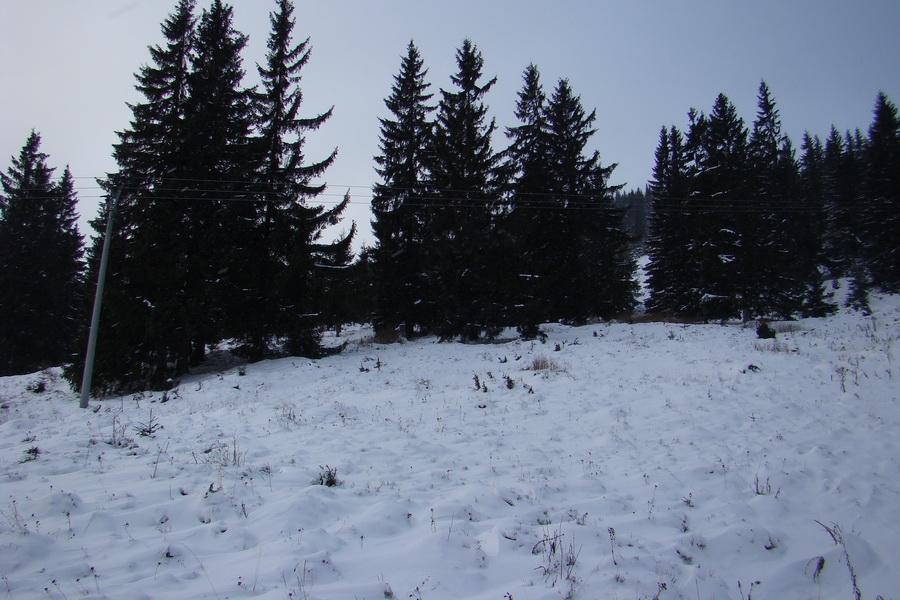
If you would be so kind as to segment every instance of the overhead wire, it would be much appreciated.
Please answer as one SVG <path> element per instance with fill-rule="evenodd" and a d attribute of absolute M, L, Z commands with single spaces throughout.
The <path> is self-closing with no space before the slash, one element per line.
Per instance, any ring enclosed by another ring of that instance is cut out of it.
<path fill-rule="evenodd" d="M 408 192 L 416 195 L 400 200 L 401 205 L 413 208 L 453 209 L 479 208 L 485 206 L 535 210 L 573 210 L 586 211 L 630 208 L 626 206 L 610 206 L 599 194 L 537 192 L 519 195 L 513 199 L 507 197 L 493 198 L 477 198 L 470 195 L 486 193 L 479 189 L 447 189 L 437 193 L 403 186 L 367 185 L 346 185 L 323 182 L 319 184 L 305 186 L 313 189 L 323 187 L 322 191 L 305 196 L 319 205 L 337 206 L 346 200 L 351 205 L 369 205 L 376 201 L 375 193 L 351 193 L 350 190 L 372 190 L 376 188 L 390 192 Z M 281 193 L 275 189 L 252 189 L 256 186 L 269 187 L 267 183 L 248 180 L 235 180 L 159 178 L 159 185 L 137 191 L 148 191 L 148 196 L 138 196 L 138 199 L 192 202 L 202 201 L 259 203 L 272 201 L 267 197 Z M 823 208 L 802 203 L 742 197 L 725 198 L 679 197 L 654 198 L 650 195 L 646 207 L 649 212 L 754 214 L 759 213 L 812 213 L 823 212 Z M 841 209 L 864 208 L 871 212 L 896 212 L 900 207 L 887 204 L 875 205 L 863 198 L 840 202 Z M 92 199 L 101 200 L 109 197 L 100 184 L 89 186 L 74 186 L 73 190 L 79 200 Z M 221 185 L 246 186 L 245 189 L 221 189 Z M 197 184 L 214 184 L 215 187 L 191 187 Z M 331 192 L 327 189 L 347 189 L 345 193 Z M 88 176 L 79 176 L 74 179 L 98 179 Z"/>

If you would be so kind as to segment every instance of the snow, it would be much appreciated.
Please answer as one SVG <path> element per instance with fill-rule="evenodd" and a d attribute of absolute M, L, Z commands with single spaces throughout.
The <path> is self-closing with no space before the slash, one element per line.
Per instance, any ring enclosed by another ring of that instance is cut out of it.
<path fill-rule="evenodd" d="M 896 359 L 900 327 L 900 296 L 873 298 L 873 317 L 845 311 L 831 318 L 799 320 L 773 340 L 758 340 L 753 327 L 656 323 L 547 326 L 547 343 L 514 341 L 487 345 L 442 344 L 431 338 L 386 346 L 373 344 L 367 328 L 349 329 L 347 351 L 321 360 L 285 359 L 188 377 L 164 399 L 161 393 L 96 400 L 84 411 L 55 371 L 0 379 L 0 597 L 12 599 L 117 598 L 414 599 L 538 600 L 564 598 L 808 599 L 853 597 L 852 569 L 863 598 L 897 598 L 900 580 L 895 567 L 900 544 L 900 421 Z M 315 484 L 332 474 L 342 482 L 334 487 Z"/>

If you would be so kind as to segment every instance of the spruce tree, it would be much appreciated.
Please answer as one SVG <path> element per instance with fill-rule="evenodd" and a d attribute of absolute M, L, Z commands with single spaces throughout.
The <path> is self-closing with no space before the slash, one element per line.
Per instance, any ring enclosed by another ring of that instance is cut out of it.
<path fill-rule="evenodd" d="M 284 352 L 290 355 L 320 357 L 333 351 L 321 346 L 321 329 L 336 314 L 328 305 L 328 283 L 334 281 L 335 270 L 346 270 L 353 259 L 351 245 L 355 232 L 355 223 L 349 231 L 328 244 L 321 239 L 325 228 L 337 226 L 350 201 L 350 196 L 348 191 L 341 202 L 331 209 L 326 209 L 322 206 L 301 205 L 302 211 L 291 211 L 302 216 L 295 220 L 293 249 L 287 256 L 286 265 L 276 282 L 278 297 L 284 302 L 281 308 L 282 321 L 280 327 L 284 333 Z"/>
<path fill-rule="evenodd" d="M 426 286 L 428 290 L 425 321 L 445 339 L 457 337 L 470 340 L 493 336 L 500 330 L 502 319 L 502 302 L 493 286 L 499 267 L 500 254 L 493 235 L 494 211 L 499 199 L 499 155 L 492 150 L 491 136 L 496 127 L 494 119 L 487 121 L 488 110 L 482 99 L 496 81 L 496 77 L 482 83 L 483 57 L 474 44 L 467 38 L 455 56 L 458 70 L 451 78 L 455 91 L 442 90 L 429 162 L 431 197 L 428 203 Z"/>
<path fill-rule="evenodd" d="M 170 378 L 186 371 L 191 351 L 189 299 L 184 282 L 187 275 L 186 194 L 185 178 L 187 123 L 186 115 L 192 54 L 195 44 L 194 0 L 180 0 L 161 26 L 165 44 L 149 48 L 151 63 L 142 67 L 136 75 L 136 87 L 145 100 L 130 106 L 133 115 L 129 128 L 119 134 L 113 153 L 119 169 L 102 182 L 111 199 L 118 197 L 99 335 L 94 370 L 93 391 L 131 390 L 168 387 Z M 108 202 L 91 225 L 98 234 L 88 252 L 88 298 L 92 300 L 110 206 Z M 65 374 L 75 388 L 81 385 L 84 358 L 81 354 Z M 84 306 L 84 323 L 90 322 L 91 304 Z M 78 350 L 84 349 L 88 332 L 84 328 Z"/>
<path fill-rule="evenodd" d="M 122 133 L 114 153 L 119 169 L 104 182 L 111 195 L 122 192 L 114 233 L 94 377 L 94 391 L 163 388 L 172 385 L 172 380 L 203 359 L 207 345 L 240 332 L 235 315 L 252 307 L 253 291 L 249 249 L 256 249 L 257 199 L 254 181 L 262 154 L 253 138 L 252 91 L 244 88 L 240 54 L 248 39 L 232 27 L 232 8 L 217 0 L 195 20 L 193 0 L 181 0 L 162 26 L 166 44 L 150 49 L 152 62 L 137 73 L 138 89 L 146 100 L 132 106 L 133 118 L 130 128 Z M 103 236 L 99 236 L 88 258 L 95 269 Z M 80 384 L 81 366 L 75 364 L 68 374 L 74 385 Z M 108 207 L 93 225 L 101 232 L 105 227 Z"/>
<path fill-rule="evenodd" d="M 864 251 L 873 285 L 885 292 L 894 293 L 900 292 L 900 119 L 895 105 L 890 102 L 883 92 L 877 96 L 874 112 L 874 119 L 868 133 L 868 142 L 864 156 L 866 160 L 863 193 L 863 231 L 865 243 Z"/>
<path fill-rule="evenodd" d="M 847 171 L 847 182 L 854 178 L 858 186 L 847 192 L 846 198 L 849 203 L 848 207 L 853 215 L 851 220 L 853 235 L 851 246 L 853 255 L 847 275 L 850 279 L 849 292 L 845 302 L 847 306 L 868 314 L 870 312 L 869 297 L 872 286 L 871 266 L 869 262 L 867 216 L 870 212 L 865 192 L 867 174 L 868 138 L 864 136 L 858 128 L 853 132 L 847 131 L 844 136 L 846 143 L 843 165 Z"/>
<path fill-rule="evenodd" d="M 544 235 L 543 221 L 549 208 L 550 149 L 546 121 L 546 97 L 540 81 L 540 74 L 535 64 L 529 64 L 523 75 L 523 86 L 518 95 L 515 114 L 521 124 L 507 129 L 506 136 L 512 140 L 504 155 L 509 184 L 506 212 L 500 220 L 499 234 L 503 247 L 501 251 L 508 258 L 509 266 L 507 272 L 510 276 L 505 287 L 510 298 L 511 318 L 523 338 L 532 339 L 544 336 L 538 327 L 551 319 L 550 301 L 542 281 L 548 269 L 545 263 L 551 246 L 559 242 Z"/>
<path fill-rule="evenodd" d="M 668 312 L 672 301 L 667 298 L 673 279 L 671 275 L 677 253 L 671 253 L 669 243 L 675 234 L 673 212 L 666 203 L 671 203 L 673 199 L 669 190 L 668 180 L 673 158 L 672 151 L 672 143 L 669 129 L 665 125 L 660 129 L 659 138 L 654 155 L 653 177 L 649 184 L 653 204 L 650 220 L 650 232 L 647 242 L 647 250 L 648 262 L 646 268 L 646 281 L 649 294 L 644 307 L 650 312 Z M 673 125 L 672 135 L 681 134 Z"/>
<path fill-rule="evenodd" d="M 698 315 L 707 319 L 722 320 L 737 317 L 750 305 L 745 281 L 748 265 L 743 256 L 743 246 L 747 229 L 740 221 L 747 215 L 747 200 L 750 196 L 748 160 L 748 131 L 733 105 L 724 94 L 719 94 L 709 116 L 692 112 L 687 148 L 691 158 L 691 201 L 689 205 L 694 234 L 689 252 L 694 257 L 693 268 L 694 282 L 699 298 Z"/>
<path fill-rule="evenodd" d="M 689 211 L 690 182 L 684 135 L 675 127 L 661 129 L 655 156 L 655 162 L 650 189 L 652 200 L 652 210 L 647 247 L 649 262 L 647 268 L 647 284 L 650 292 L 646 307 L 648 311 L 666 314 L 689 314 L 695 311 L 700 301 L 691 274 L 693 259 L 690 250 L 694 234 Z"/>
<path fill-rule="evenodd" d="M 748 153 L 751 175 L 746 211 L 739 222 L 742 227 L 742 261 L 745 265 L 742 295 L 744 302 L 745 317 L 774 316 L 787 317 L 797 312 L 804 303 L 806 281 L 810 272 L 816 268 L 820 245 L 812 223 L 819 218 L 812 206 L 803 206 L 799 192 L 798 169 L 790 140 L 782 133 L 779 112 L 765 82 L 760 82 L 757 115 L 749 138 Z"/>
<path fill-rule="evenodd" d="M 135 76 L 137 83 L 136 88 L 146 101 L 130 106 L 133 116 L 130 128 L 118 134 L 119 142 L 114 148 L 114 157 L 119 168 L 117 173 L 109 178 L 108 187 L 113 188 L 127 187 L 132 196 L 142 190 L 158 186 L 170 176 L 172 167 L 180 158 L 183 134 L 185 109 L 188 93 L 188 77 L 195 40 L 195 0 L 179 0 L 174 10 L 161 25 L 162 34 L 167 43 L 163 46 L 153 46 L 149 48 L 151 64 L 142 66 Z"/>
<path fill-rule="evenodd" d="M 507 152 L 507 171 L 512 175 L 508 207 L 501 230 L 508 244 L 505 254 L 514 257 L 512 282 L 515 322 L 524 338 L 539 336 L 538 324 L 558 320 L 582 322 L 595 317 L 605 318 L 633 309 L 635 289 L 632 276 L 635 267 L 623 221 L 625 209 L 617 207 L 614 194 L 619 190 L 606 184 L 614 167 L 601 167 L 599 152 L 588 152 L 587 147 L 594 133 L 595 112 L 587 113 L 566 79 L 560 80 L 549 99 L 544 96 L 536 67 L 530 65 L 525 72 L 516 111 L 521 125 L 507 130 L 512 143 Z"/>
<path fill-rule="evenodd" d="M 60 280 L 53 293 L 55 305 L 59 307 L 59 319 L 54 327 L 55 334 L 67 341 L 59 347 L 68 350 L 65 360 L 66 364 L 73 359 L 72 344 L 75 342 L 80 325 L 78 319 L 84 292 L 84 242 L 77 225 L 79 216 L 77 212 L 78 199 L 73 176 L 67 164 L 55 187 L 53 196 L 55 233 L 53 237 L 56 243 L 48 246 L 53 254 L 50 258 Z"/>
<path fill-rule="evenodd" d="M 826 220 L 825 259 L 831 276 L 835 278 L 842 277 L 856 270 L 856 265 L 862 261 L 862 216 L 859 206 L 860 191 L 863 184 L 864 162 L 863 156 L 864 150 L 855 140 L 862 140 L 861 136 L 854 136 L 849 133 L 845 137 L 832 127 L 824 146 L 823 165 L 823 193 L 825 198 Z"/>
<path fill-rule="evenodd" d="M 548 192 L 552 205 L 543 218 L 544 237 L 556 242 L 546 248 L 542 260 L 550 270 L 541 278 L 544 298 L 553 298 L 551 312 L 554 319 L 581 322 L 593 317 L 609 318 L 616 314 L 629 311 L 634 308 L 636 287 L 632 279 L 635 267 L 623 225 L 624 211 L 615 207 L 614 194 L 619 188 L 608 185 L 608 179 L 616 165 L 601 166 L 599 151 L 588 152 L 587 146 L 595 131 L 592 126 L 597 117 L 595 112 L 585 113 L 579 96 L 575 95 L 566 79 L 561 79 L 547 102 L 546 113 L 547 141 L 550 150 Z"/>
<path fill-rule="evenodd" d="M 516 205 L 525 208 L 538 208 L 542 199 L 540 196 L 545 188 L 544 183 L 548 173 L 548 166 L 547 162 L 550 152 L 548 147 L 546 115 L 546 95 L 540 80 L 540 72 L 535 64 L 530 64 L 523 73 L 523 86 L 518 95 L 515 114 L 520 124 L 506 129 L 506 135 L 512 141 L 504 154 L 508 162 L 507 168 L 510 172 L 510 190 L 521 197 L 516 201 Z"/>
<path fill-rule="evenodd" d="M 825 164 L 824 147 L 820 139 L 806 133 L 802 141 L 798 189 L 798 211 L 795 218 L 806 221 L 798 224 L 800 228 L 794 233 L 799 237 L 797 243 L 799 274 L 803 287 L 803 300 L 800 310 L 801 316 L 822 317 L 833 311 L 835 307 L 829 301 L 825 286 L 824 266 L 825 262 L 826 210 Z"/>
<path fill-rule="evenodd" d="M 76 198 L 72 176 L 67 167 L 60 181 L 52 181 L 53 169 L 47 165 L 47 155 L 40 151 L 41 136 L 32 131 L 17 158 L 13 157 L 7 173 L 0 175 L 3 193 L 0 197 L 0 327 L 0 375 L 22 374 L 67 362 L 76 330 L 82 278 L 82 239 L 77 229 Z"/>
<path fill-rule="evenodd" d="M 384 102 L 392 116 L 380 119 L 380 154 L 374 158 L 381 181 L 373 189 L 372 211 L 374 218 L 372 226 L 376 244 L 372 249 L 375 314 L 373 318 L 376 332 L 389 332 L 403 324 L 407 338 L 428 325 L 428 318 L 422 314 L 423 302 L 429 295 L 422 279 L 425 268 L 425 236 L 429 213 L 424 206 L 428 196 L 428 176 L 427 166 L 433 126 L 428 115 L 436 108 L 427 104 L 433 95 L 428 92 L 429 85 L 425 80 L 427 71 L 416 45 L 411 41 L 402 60 L 399 74 L 395 76 L 390 96 Z"/>
<path fill-rule="evenodd" d="M 320 332 L 324 307 L 317 292 L 334 286 L 333 267 L 344 267 L 349 261 L 350 245 L 355 229 L 334 243 L 324 244 L 319 240 L 325 228 L 338 222 L 348 203 L 347 199 L 332 209 L 308 205 L 310 201 L 325 191 L 325 185 L 312 183 L 336 160 L 337 149 L 318 162 L 307 164 L 304 149 L 307 133 L 318 129 L 331 117 L 332 109 L 307 119 L 299 115 L 303 97 L 300 85 L 302 68 L 309 62 L 311 50 L 308 38 L 297 44 L 293 44 L 294 7 L 290 0 L 278 0 L 278 11 L 270 15 L 271 28 L 265 66 L 257 66 L 263 89 L 255 95 L 256 127 L 259 133 L 254 143 L 261 154 L 254 190 L 263 201 L 256 203 L 255 226 L 248 246 L 242 248 L 243 283 L 250 291 L 246 310 L 232 312 L 230 330 L 236 338 L 245 340 L 250 357 L 257 358 L 284 350 L 307 356 L 321 355 Z M 278 339 L 285 341 L 286 348 L 278 348 Z"/>
<path fill-rule="evenodd" d="M 851 280 L 849 293 L 845 301 L 846 305 L 864 311 L 869 311 L 868 297 L 870 276 L 864 253 L 864 211 L 860 209 L 864 204 L 862 192 L 864 186 L 866 146 L 866 141 L 859 130 L 841 135 L 833 126 L 824 147 L 823 168 L 823 191 L 825 198 L 826 226 L 824 248 L 826 266 L 832 278 L 847 277 Z"/>
<path fill-rule="evenodd" d="M 241 55 L 248 38 L 233 28 L 233 9 L 219 0 L 213 0 L 209 8 L 203 11 L 198 23 L 195 47 L 191 60 L 185 116 L 186 125 L 182 163 L 183 175 L 179 174 L 184 192 L 189 200 L 185 205 L 185 230 L 186 250 L 183 270 L 179 273 L 186 289 L 188 324 L 191 341 L 191 362 L 196 365 L 204 358 L 206 346 L 235 333 L 233 317 L 253 308 L 253 291 L 247 283 L 253 281 L 253 267 L 243 249 L 254 247 L 256 231 L 256 209 L 253 180 L 258 168 L 259 153 L 252 142 L 253 120 L 252 91 L 243 86 L 244 73 Z"/>

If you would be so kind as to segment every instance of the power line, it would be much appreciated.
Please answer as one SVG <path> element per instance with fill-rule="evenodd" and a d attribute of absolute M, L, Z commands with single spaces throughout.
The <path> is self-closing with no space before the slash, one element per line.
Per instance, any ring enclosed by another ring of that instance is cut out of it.
<path fill-rule="evenodd" d="M 509 197 L 479 198 L 470 196 L 489 193 L 479 189 L 452 189 L 437 191 L 399 186 L 386 186 L 378 184 L 379 189 L 390 192 L 406 192 L 413 195 L 399 200 L 398 205 L 412 208 L 435 209 L 469 209 L 489 207 L 519 210 L 570 210 L 587 211 L 624 210 L 630 207 L 612 205 L 602 194 L 536 192 Z M 271 188 L 271 183 L 247 180 L 232 180 L 160 178 L 159 182 L 169 185 L 156 185 L 149 188 L 133 188 L 129 201 L 192 202 L 223 202 L 270 203 L 292 202 L 283 198 L 284 191 L 252 188 L 257 187 Z M 651 197 L 646 206 L 650 212 L 713 214 L 718 213 L 745 214 L 794 213 L 804 214 L 828 212 L 828 207 L 811 206 L 804 203 L 753 198 Z M 309 205 L 337 206 L 346 200 L 349 205 L 357 206 L 374 204 L 378 198 L 373 194 L 352 194 L 349 189 L 363 189 L 372 190 L 374 186 L 321 183 L 302 187 L 348 189 L 346 193 L 318 191 L 307 194 L 298 193 L 298 197 L 314 201 Z M 876 204 L 861 198 L 840 202 L 839 207 L 847 210 L 864 209 L 871 213 L 892 213 L 898 211 L 900 207 L 884 203 Z M 88 191 L 103 190 L 102 185 L 73 187 L 79 200 L 108 198 L 108 193 L 83 195 Z M 197 187 L 173 185 L 178 183 L 193 184 L 215 184 L 217 187 Z M 247 189 L 222 189 L 217 186 L 224 185 L 247 186 Z M 26 188 L 22 191 L 45 191 L 41 188 Z M 339 198 L 339 200 L 320 200 L 323 198 Z M 97 179 L 85 176 L 74 179 Z M 161 192 L 174 192 L 167 196 Z"/>

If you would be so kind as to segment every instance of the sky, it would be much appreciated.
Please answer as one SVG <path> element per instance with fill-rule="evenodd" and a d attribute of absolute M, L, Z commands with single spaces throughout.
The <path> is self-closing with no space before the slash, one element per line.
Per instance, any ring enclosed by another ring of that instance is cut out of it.
<path fill-rule="evenodd" d="M 650 177 L 660 127 L 673 125 L 685 128 L 689 108 L 708 111 L 719 92 L 728 96 L 748 124 L 753 123 L 760 80 L 766 81 L 781 113 L 783 127 L 798 147 L 804 131 L 826 137 L 832 125 L 842 130 L 870 127 L 875 97 L 882 90 L 895 104 L 900 102 L 900 3 L 895 0 L 761 0 L 754 2 L 711 0 L 562 0 L 553 5 L 535 0 L 458 0 L 450 3 L 427 0 L 334 0 L 327 2 L 296 0 L 295 40 L 310 38 L 314 54 L 303 71 L 304 116 L 313 116 L 334 107 L 334 115 L 321 129 L 306 136 L 309 161 L 321 159 L 337 146 L 338 159 L 321 180 L 329 186 L 320 203 L 332 204 L 349 190 L 353 201 L 335 235 L 355 220 L 361 230 L 356 244 L 371 244 L 370 186 L 377 182 L 373 158 L 378 152 L 379 117 L 389 116 L 384 105 L 409 40 L 414 40 L 423 57 L 433 92 L 450 88 L 456 51 L 468 37 L 483 53 L 485 78 L 499 78 L 485 99 L 499 128 L 494 141 L 496 151 L 506 146 L 504 128 L 515 125 L 514 106 L 526 65 L 537 64 L 547 93 L 565 77 L 588 110 L 598 111 L 591 148 L 599 151 L 603 165 L 617 164 L 609 183 L 642 188 Z M 111 153 L 117 132 L 129 127 L 131 112 L 127 105 L 143 99 L 134 89 L 134 73 L 149 62 L 148 46 L 162 43 L 160 24 L 174 8 L 175 0 L 0 0 L 0 168 L 5 172 L 33 128 L 42 135 L 42 148 L 59 174 L 67 163 L 77 179 L 83 234 L 101 199 L 95 179 L 116 169 Z M 273 0 L 234 0 L 235 27 L 251 38 L 243 56 L 248 86 L 256 82 L 255 64 L 264 60 Z M 209 4 L 198 0 L 198 11 Z"/>

